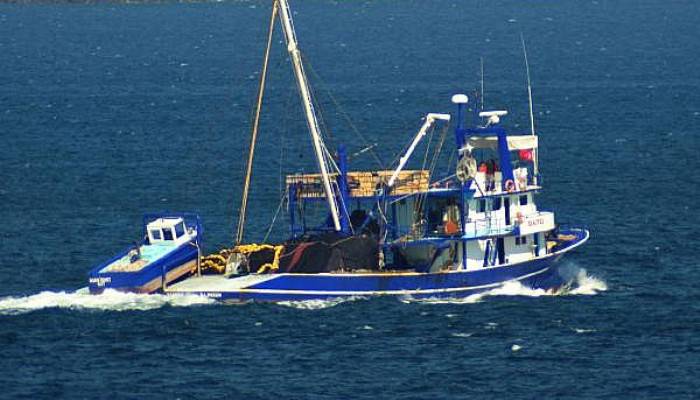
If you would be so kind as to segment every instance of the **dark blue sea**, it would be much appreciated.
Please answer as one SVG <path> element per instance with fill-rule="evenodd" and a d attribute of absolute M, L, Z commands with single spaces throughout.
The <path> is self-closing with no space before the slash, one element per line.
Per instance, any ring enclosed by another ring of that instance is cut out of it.
<path fill-rule="evenodd" d="M 567 268 L 576 271 L 576 287 L 555 296 L 518 287 L 464 300 L 419 302 L 401 298 L 359 299 L 344 302 L 220 305 L 203 299 L 129 295 L 88 296 L 75 291 L 87 285 L 87 270 L 138 239 L 144 212 L 164 210 L 196 211 L 203 217 L 207 252 L 233 242 L 250 126 L 270 10 L 269 1 L 174 4 L 0 4 L 0 398 L 345 399 L 598 399 L 602 398 L 699 399 L 700 340 L 699 243 L 697 238 L 700 158 L 700 4 L 693 1 L 561 1 L 557 2 L 487 1 L 297 1 L 292 2 L 297 32 L 331 147 L 343 142 L 355 153 L 372 142 L 387 165 L 416 133 L 426 112 L 453 112 L 451 94 L 479 89 L 483 58 L 486 107 L 510 111 L 504 123 L 515 131 L 529 131 L 526 77 L 519 34 L 527 40 L 544 187 L 538 199 L 539 207 L 556 211 L 558 221 L 583 224 L 593 232 L 589 242 L 568 257 Z M 272 219 L 282 190 L 279 172 L 314 171 L 312 152 L 281 34 L 276 33 L 251 196 L 247 241 L 261 241 Z M 352 159 L 353 168 L 377 168 L 374 158 L 367 152 Z M 270 235 L 283 239 L 287 222 L 282 215 Z"/>

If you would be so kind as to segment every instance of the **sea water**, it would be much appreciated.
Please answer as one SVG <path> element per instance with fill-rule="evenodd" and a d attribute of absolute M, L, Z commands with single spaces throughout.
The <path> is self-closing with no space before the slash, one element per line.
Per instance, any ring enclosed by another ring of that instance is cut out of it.
<path fill-rule="evenodd" d="M 509 110 L 503 122 L 515 132 L 530 131 L 520 33 L 526 40 L 532 74 L 536 128 L 540 136 L 540 165 L 545 189 L 537 198 L 539 208 L 555 210 L 558 221 L 587 225 L 592 239 L 566 258 L 565 269 L 572 279 L 572 287 L 553 293 L 528 289 L 514 283 L 465 299 L 359 298 L 343 301 L 224 305 L 198 297 L 148 296 L 110 292 L 94 297 L 85 292 L 88 270 L 140 238 L 142 213 L 163 210 L 196 211 L 203 217 L 207 252 L 232 243 L 250 126 L 270 9 L 269 2 L 0 5 L 0 302 L 0 397 L 63 398 L 391 398 L 396 399 L 501 398 L 696 398 L 700 343 L 697 244 L 699 177 L 700 77 L 698 73 L 700 10 L 694 2 L 626 1 L 534 2 L 431 1 L 293 2 L 296 29 L 330 148 L 345 142 L 351 155 L 377 142 L 377 159 L 368 151 L 351 159 L 353 169 L 386 168 L 417 131 L 427 112 L 453 112 L 450 95 L 480 89 L 483 73 L 485 108 Z M 283 193 L 283 173 L 314 170 L 313 154 L 281 35 L 275 36 L 249 210 L 247 241 L 262 240 Z M 270 236 L 283 239 L 287 221 L 282 214 Z M 409 168 L 420 168 L 423 148 Z M 443 164 L 437 174 L 453 173 Z"/>

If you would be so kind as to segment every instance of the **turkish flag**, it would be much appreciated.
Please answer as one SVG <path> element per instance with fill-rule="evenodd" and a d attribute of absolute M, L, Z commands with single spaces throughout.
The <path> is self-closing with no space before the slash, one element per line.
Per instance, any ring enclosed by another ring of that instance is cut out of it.
<path fill-rule="evenodd" d="M 519 150 L 519 156 L 520 160 L 525 161 L 533 161 L 533 150 L 531 149 L 523 149 Z"/>

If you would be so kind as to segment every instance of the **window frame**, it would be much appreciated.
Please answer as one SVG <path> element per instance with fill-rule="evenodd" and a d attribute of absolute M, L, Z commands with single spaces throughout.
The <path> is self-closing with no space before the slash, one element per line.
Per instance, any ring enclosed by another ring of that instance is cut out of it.
<path fill-rule="evenodd" d="M 174 233 L 171 228 L 166 228 L 168 229 L 163 229 L 163 241 L 174 241 L 175 239 Z"/>
<path fill-rule="evenodd" d="M 186 228 L 185 227 L 184 222 L 180 222 L 174 226 L 174 230 L 175 238 L 179 238 L 178 239 L 184 236 L 186 232 Z"/>

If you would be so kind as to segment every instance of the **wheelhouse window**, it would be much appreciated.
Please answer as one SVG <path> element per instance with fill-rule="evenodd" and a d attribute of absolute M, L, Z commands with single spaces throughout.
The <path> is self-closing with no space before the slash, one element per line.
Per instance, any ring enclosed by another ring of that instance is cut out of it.
<path fill-rule="evenodd" d="M 182 237 L 185 233 L 184 223 L 180 223 L 176 225 L 175 226 L 175 234 L 177 238 L 178 238 Z"/>
<path fill-rule="evenodd" d="M 527 236 L 521 236 L 515 238 L 515 244 L 519 246 L 520 245 L 526 245 L 527 243 Z"/>
<path fill-rule="evenodd" d="M 500 210 L 501 208 L 502 203 L 502 199 L 499 197 L 497 197 L 492 200 L 492 210 L 495 211 Z"/>
<path fill-rule="evenodd" d="M 162 238 L 161 231 L 157 229 L 154 229 L 150 231 L 151 237 L 155 240 L 162 240 Z"/>
<path fill-rule="evenodd" d="M 461 230 L 460 219 L 460 211 L 455 198 L 442 198 L 436 197 L 434 198 L 429 198 L 427 204 L 426 211 L 427 220 L 426 218 L 428 232 L 440 235 L 453 235 L 457 233 Z"/>
<path fill-rule="evenodd" d="M 520 205 L 523 206 L 528 204 L 528 196 L 526 195 L 521 195 L 519 201 Z"/>
<path fill-rule="evenodd" d="M 163 232 L 163 239 L 168 241 L 172 241 L 173 239 L 172 229 L 164 229 Z"/>
<path fill-rule="evenodd" d="M 484 199 L 480 199 L 478 203 L 478 212 L 482 213 L 486 211 L 486 200 Z"/>

